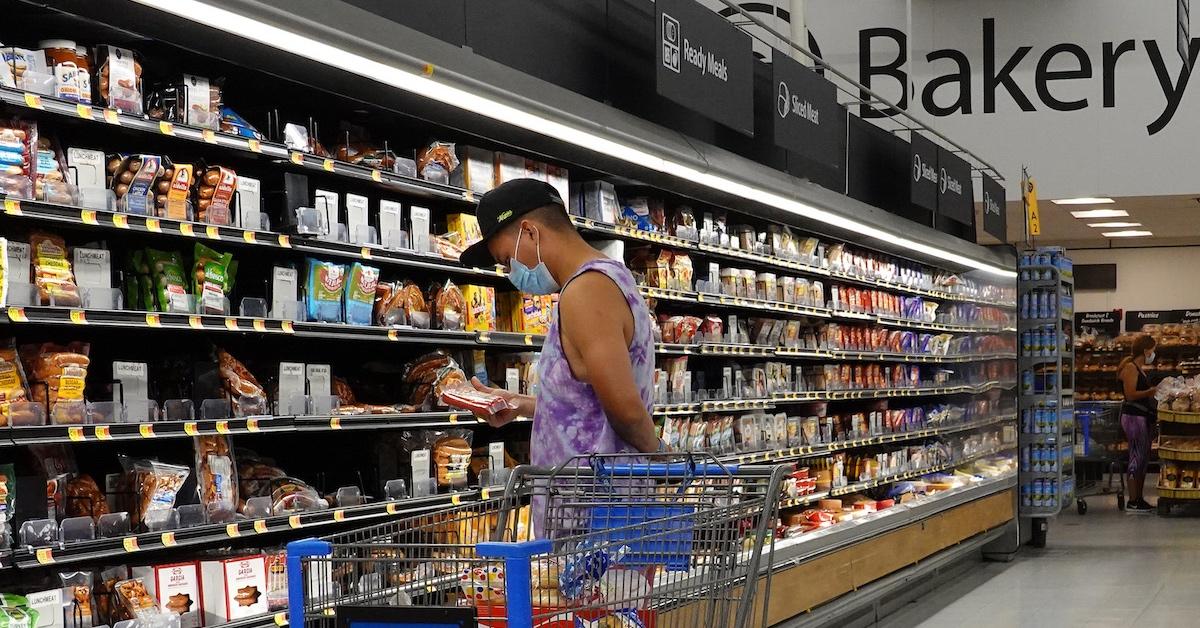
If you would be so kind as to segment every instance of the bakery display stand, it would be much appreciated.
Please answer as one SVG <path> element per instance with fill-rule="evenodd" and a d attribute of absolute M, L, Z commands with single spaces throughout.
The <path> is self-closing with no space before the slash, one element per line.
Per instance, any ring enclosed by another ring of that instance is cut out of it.
<path fill-rule="evenodd" d="M 1200 485 L 1197 481 L 1197 475 L 1200 468 L 1200 449 L 1196 446 L 1200 441 L 1200 412 L 1176 411 L 1160 406 L 1158 413 L 1159 434 L 1157 451 L 1160 465 L 1159 482 L 1157 487 L 1158 499 L 1156 506 L 1158 515 L 1169 515 L 1173 507 L 1200 503 Z"/>
<path fill-rule="evenodd" d="M 1048 519 L 1058 514 L 1074 495 L 1074 413 L 1073 396 L 1074 352 L 1073 283 L 1072 266 L 1063 249 L 1055 247 L 1043 247 L 1023 253 L 1020 259 L 1018 287 L 1019 373 L 1019 405 L 1021 424 L 1019 443 L 1020 489 L 1020 514 L 1032 522 L 1031 544 L 1037 547 L 1044 546 Z"/>

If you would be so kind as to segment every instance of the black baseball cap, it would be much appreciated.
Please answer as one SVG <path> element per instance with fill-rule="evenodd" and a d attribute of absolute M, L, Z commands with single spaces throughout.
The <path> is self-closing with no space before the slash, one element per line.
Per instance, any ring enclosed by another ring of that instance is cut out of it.
<path fill-rule="evenodd" d="M 557 190 L 546 182 L 528 178 L 521 178 L 508 181 L 498 186 L 481 197 L 476 214 L 482 236 L 481 240 L 468 247 L 460 257 L 461 265 L 468 267 L 488 268 L 498 263 L 487 248 L 488 240 L 506 226 L 531 211 L 550 205 L 557 205 L 565 210 L 565 205 Z"/>

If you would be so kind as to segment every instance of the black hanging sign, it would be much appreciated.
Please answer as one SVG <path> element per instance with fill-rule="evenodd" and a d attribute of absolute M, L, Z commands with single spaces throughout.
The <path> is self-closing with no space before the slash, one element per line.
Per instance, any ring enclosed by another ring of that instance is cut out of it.
<path fill-rule="evenodd" d="M 773 54 L 772 71 L 775 100 L 773 111 L 774 140 L 776 145 L 818 162 L 837 166 L 842 156 L 839 146 L 840 134 L 845 133 L 839 117 L 845 115 L 844 109 L 837 103 L 836 88 L 832 83 L 798 62 L 782 54 Z"/>
<path fill-rule="evenodd" d="M 938 146 L 918 133 L 912 132 L 910 143 L 911 166 L 909 170 L 910 197 L 912 204 L 936 212 L 939 194 Z"/>
<path fill-rule="evenodd" d="M 960 223 L 970 225 L 974 224 L 973 187 L 971 177 L 971 166 L 968 162 L 945 148 L 938 147 L 938 213 Z"/>
<path fill-rule="evenodd" d="M 1186 310 L 1158 310 L 1154 311 L 1130 310 L 1125 313 L 1125 331 L 1130 332 L 1141 331 L 1145 325 L 1154 324 L 1160 324 L 1179 323 L 1183 321 L 1183 316 Z"/>
<path fill-rule="evenodd" d="M 1120 334 L 1121 320 L 1119 311 L 1105 311 L 1103 312 L 1076 312 L 1075 317 L 1075 324 L 1079 337 L 1088 334 L 1110 338 L 1114 338 Z"/>
<path fill-rule="evenodd" d="M 984 230 L 1002 242 L 1007 242 L 1006 201 L 1004 186 L 985 174 L 982 178 L 983 214 Z"/>
<path fill-rule="evenodd" d="M 692 0 L 657 0 L 655 4 L 657 29 L 656 82 L 658 94 L 731 128 L 753 136 L 753 56 L 751 38 L 720 15 Z"/>

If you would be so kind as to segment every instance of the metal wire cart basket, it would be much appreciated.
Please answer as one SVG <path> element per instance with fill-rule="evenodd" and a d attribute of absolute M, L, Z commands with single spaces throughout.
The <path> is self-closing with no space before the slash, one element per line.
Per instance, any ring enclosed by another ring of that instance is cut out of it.
<path fill-rule="evenodd" d="M 471 614 L 479 626 L 574 628 L 578 626 L 650 628 L 765 625 L 766 594 L 755 598 L 760 573 L 771 573 L 771 540 L 786 466 L 726 466 L 710 456 L 698 454 L 682 460 L 609 455 L 574 459 L 556 468 L 519 467 L 510 477 L 501 496 L 439 512 L 320 539 L 292 542 L 288 547 L 289 612 L 294 626 L 348 626 L 344 618 L 366 607 L 402 619 L 436 607 L 452 607 Z"/>

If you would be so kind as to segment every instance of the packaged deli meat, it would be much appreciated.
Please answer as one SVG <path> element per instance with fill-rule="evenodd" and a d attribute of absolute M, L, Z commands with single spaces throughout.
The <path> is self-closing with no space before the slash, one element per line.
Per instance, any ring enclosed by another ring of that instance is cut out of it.
<path fill-rule="evenodd" d="M 229 396 L 234 410 L 240 415 L 265 413 L 267 408 L 267 398 L 265 390 L 251 372 L 238 360 L 228 352 L 223 349 L 217 349 L 217 356 L 218 368 L 221 376 L 223 388 Z"/>
<path fill-rule="evenodd" d="M 109 45 L 102 45 L 95 48 L 96 60 L 94 67 L 98 68 L 97 72 L 100 103 L 128 114 L 139 115 L 143 114 L 142 67 L 140 55 L 130 50 Z"/>
<path fill-rule="evenodd" d="M 484 392 L 477 390 L 468 382 L 458 382 L 441 388 L 439 398 L 442 403 L 450 407 L 470 411 L 476 414 L 490 416 L 506 410 L 515 409 L 506 399 L 498 395 Z"/>
<path fill-rule="evenodd" d="M 67 306 L 78 307 L 81 302 L 71 263 L 69 259 L 65 240 L 59 236 L 42 232 L 35 232 L 29 236 L 33 260 L 34 283 L 37 287 L 41 305 Z"/>
<path fill-rule="evenodd" d="M 207 435 L 194 438 L 195 458 L 195 465 L 200 503 L 204 505 L 209 522 L 218 523 L 234 520 L 238 502 L 238 488 L 237 471 L 233 456 L 230 438 L 224 435 Z"/>

